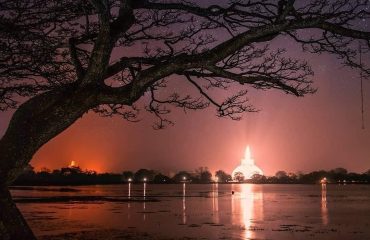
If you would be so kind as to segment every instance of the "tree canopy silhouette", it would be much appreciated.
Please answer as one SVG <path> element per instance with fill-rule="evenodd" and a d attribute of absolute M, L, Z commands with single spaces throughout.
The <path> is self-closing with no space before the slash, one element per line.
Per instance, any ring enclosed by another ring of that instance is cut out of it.
<path fill-rule="evenodd" d="M 284 49 L 274 49 L 268 44 L 282 34 L 302 45 L 303 49 L 315 53 L 327 53 L 337 55 L 345 65 L 362 69 L 364 76 L 369 76 L 370 70 L 356 61 L 357 41 L 361 42 L 369 49 L 370 32 L 356 27 L 360 21 L 369 19 L 368 0 L 323 0 L 301 1 L 288 0 L 272 1 L 243 1 L 239 0 L 217 1 L 215 5 L 196 4 L 188 1 L 136 0 L 53 0 L 49 1 L 33 0 L 0 0 L 0 110 L 5 111 L 12 108 L 16 109 L 6 132 L 0 142 L 0 171 L 1 195 L 0 232 L 4 239 L 34 239 L 32 232 L 12 201 L 7 187 L 21 172 L 41 146 L 63 131 L 84 114 L 92 109 L 104 116 L 119 115 L 128 120 L 135 121 L 139 109 L 135 103 L 144 96 L 146 101 L 145 109 L 157 117 L 156 128 L 161 128 L 172 123 L 166 115 L 171 111 L 169 105 L 185 109 L 203 109 L 209 106 L 215 106 L 218 116 L 239 119 L 243 112 L 255 111 L 246 98 L 247 86 L 259 89 L 277 89 L 299 97 L 315 91 L 311 86 L 313 73 L 307 62 L 289 57 Z M 198 93 L 189 94 L 181 88 L 166 88 L 175 76 L 179 77 Z M 222 100 L 212 89 L 228 92 L 229 96 Z"/>

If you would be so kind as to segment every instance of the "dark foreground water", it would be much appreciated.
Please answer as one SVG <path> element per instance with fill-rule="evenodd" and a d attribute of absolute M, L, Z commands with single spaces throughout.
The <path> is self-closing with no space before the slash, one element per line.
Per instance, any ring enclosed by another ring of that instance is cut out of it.
<path fill-rule="evenodd" d="M 18 200 L 17 204 L 37 236 L 43 239 L 196 239 L 359 239 L 370 239 L 370 185 L 329 185 L 325 187 L 318 185 L 264 185 L 242 184 L 219 184 L 199 185 L 195 184 L 161 185 L 146 184 L 145 189 L 143 184 L 66 187 L 40 187 L 13 189 L 12 194 Z M 120 233 L 113 236 L 109 233 Z"/>

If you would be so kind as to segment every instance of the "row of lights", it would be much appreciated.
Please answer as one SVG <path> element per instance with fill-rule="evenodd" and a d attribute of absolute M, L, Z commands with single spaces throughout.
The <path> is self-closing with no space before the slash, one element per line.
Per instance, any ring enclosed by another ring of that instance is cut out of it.
<path fill-rule="evenodd" d="M 128 182 L 132 182 L 132 178 L 130 178 L 129 177 Z M 143 178 L 143 182 L 146 182 L 147 180 L 147 178 Z"/>
<path fill-rule="evenodd" d="M 214 181 L 217 183 L 219 179 L 218 180 L 218 176 L 217 178 L 216 176 Z M 188 179 L 184 176 L 183 179 L 185 181 Z"/>
<path fill-rule="evenodd" d="M 215 182 L 218 182 L 218 177 L 215 177 Z M 130 178 L 129 177 L 128 182 L 132 182 L 132 178 Z M 147 180 L 147 178 L 143 178 L 143 182 L 146 182 Z M 187 179 L 184 175 L 183 180 L 184 181 L 188 180 Z"/>

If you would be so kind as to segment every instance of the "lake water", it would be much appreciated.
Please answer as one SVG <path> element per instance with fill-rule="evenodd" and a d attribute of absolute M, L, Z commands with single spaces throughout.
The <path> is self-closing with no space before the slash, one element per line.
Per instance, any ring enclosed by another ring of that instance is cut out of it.
<path fill-rule="evenodd" d="M 174 184 L 169 185 L 141 184 L 107 185 L 70 187 L 66 189 L 61 187 L 41 187 L 13 189 L 12 194 L 17 200 L 26 200 L 17 204 L 37 236 L 41 237 L 81 231 L 95 231 L 109 229 L 144 233 L 154 239 L 193 239 L 347 239 L 370 239 L 370 185 L 328 185 L 324 188 L 320 185 L 264 185 L 242 184 Z M 107 197 L 113 201 L 96 198 L 100 196 Z M 76 195 L 85 197 L 80 199 L 75 199 Z"/>

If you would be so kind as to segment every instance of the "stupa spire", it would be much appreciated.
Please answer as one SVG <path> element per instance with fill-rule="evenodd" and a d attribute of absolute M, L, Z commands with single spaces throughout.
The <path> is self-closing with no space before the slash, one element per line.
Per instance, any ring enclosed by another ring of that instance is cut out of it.
<path fill-rule="evenodd" d="M 248 145 L 245 152 L 245 159 L 249 159 L 247 160 L 251 159 L 251 157 L 250 146 Z"/>
<path fill-rule="evenodd" d="M 236 173 L 241 173 L 245 179 L 249 179 L 255 174 L 263 175 L 263 173 L 261 169 L 256 166 L 253 159 L 252 158 L 251 153 L 250 146 L 248 145 L 245 150 L 244 157 L 241 161 L 241 165 L 236 168 L 235 169 L 232 174 L 232 175 L 234 178 Z"/>
<path fill-rule="evenodd" d="M 242 162 L 242 165 L 249 165 L 254 164 L 254 162 L 251 156 L 251 153 L 249 145 L 246 148 L 245 152 L 244 157 L 241 162 Z"/>

